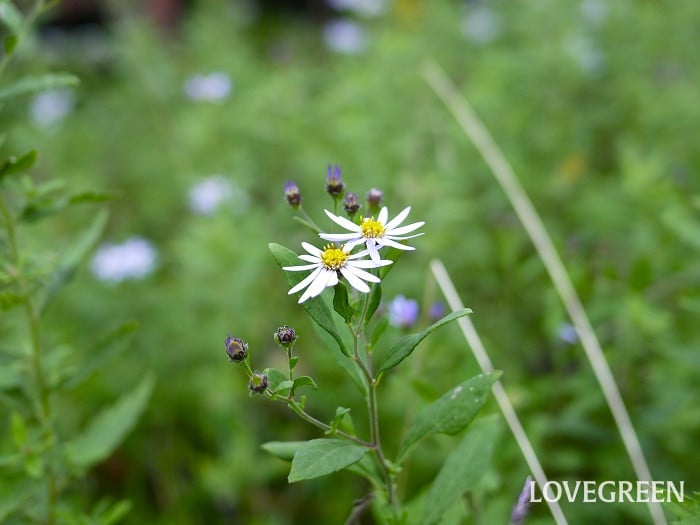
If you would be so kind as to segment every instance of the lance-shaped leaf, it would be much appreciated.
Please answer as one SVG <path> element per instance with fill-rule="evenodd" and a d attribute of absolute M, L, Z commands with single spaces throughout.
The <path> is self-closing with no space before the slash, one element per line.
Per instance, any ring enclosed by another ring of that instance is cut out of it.
<path fill-rule="evenodd" d="M 10 0 L 2 0 L 0 3 L 0 21 L 9 28 L 13 33 L 21 33 L 24 20 L 22 14 L 13 4 Z"/>
<path fill-rule="evenodd" d="M 466 427 L 474 418 L 485 403 L 492 384 L 500 377 L 501 372 L 493 372 L 489 374 L 481 374 L 470 379 L 451 389 L 441 397 L 419 413 L 413 426 L 405 438 L 397 458 L 397 463 L 403 462 L 410 451 L 419 441 L 432 434 L 437 433 L 452 435 L 457 433 Z"/>
<path fill-rule="evenodd" d="M 438 522 L 457 499 L 466 492 L 472 489 L 488 467 L 498 432 L 498 420 L 494 417 L 489 417 L 476 423 L 466 434 L 458 446 L 446 459 L 442 468 L 434 480 L 425 499 L 423 516 L 419 523 L 425 525 L 430 525 Z"/>
<path fill-rule="evenodd" d="M 153 377 L 149 375 L 143 379 L 136 388 L 102 411 L 88 424 L 81 434 L 67 442 L 65 446 L 66 457 L 72 464 L 79 468 L 87 468 L 107 458 L 116 448 L 135 425 L 146 406 L 155 382 Z"/>
<path fill-rule="evenodd" d="M 305 301 L 302 305 L 314 322 L 325 331 L 332 336 L 335 341 L 345 355 L 350 355 L 337 329 L 330 310 L 320 296 Z M 270 243 L 268 246 L 273 256 L 280 267 L 291 266 L 298 265 L 299 262 L 297 254 L 285 247 L 275 243 Z M 285 272 L 286 277 L 290 286 L 294 286 L 303 279 L 306 275 L 299 275 L 299 272 Z"/>
<path fill-rule="evenodd" d="M 0 101 L 11 97 L 60 87 L 73 86 L 79 84 L 79 80 L 75 75 L 64 73 L 58 73 L 54 74 L 47 74 L 36 76 L 26 77 L 7 87 L 0 89 Z"/>
<path fill-rule="evenodd" d="M 369 295 L 365 300 L 369 301 L 366 312 L 363 326 L 366 326 L 369 322 L 379 306 L 381 302 L 382 292 L 380 283 L 374 283 Z"/>
<path fill-rule="evenodd" d="M 108 215 L 106 211 L 102 210 L 78 240 L 74 246 L 67 249 L 43 294 L 38 302 L 38 307 L 40 312 L 44 311 L 50 302 L 65 284 L 69 282 L 80 266 L 88 257 L 100 239 L 106 227 L 107 223 Z"/>
<path fill-rule="evenodd" d="M 343 318 L 346 323 L 350 323 L 355 310 L 349 305 L 347 289 L 343 283 L 339 282 L 334 288 L 333 309 Z"/>
<path fill-rule="evenodd" d="M 472 309 L 465 308 L 449 314 L 420 332 L 406 336 L 392 346 L 384 357 L 378 369 L 378 374 L 396 366 L 413 352 L 416 347 L 431 333 L 435 330 L 454 320 L 472 313 Z"/>
<path fill-rule="evenodd" d="M 359 461 L 370 449 L 345 440 L 323 438 L 308 441 L 299 448 L 294 455 L 288 480 L 290 483 L 307 479 L 314 479 L 343 469 Z"/>
<path fill-rule="evenodd" d="M 11 156 L 0 165 L 0 180 L 2 180 L 5 176 L 26 171 L 30 169 L 34 164 L 36 162 L 37 154 L 36 150 L 32 150 L 18 157 Z"/>

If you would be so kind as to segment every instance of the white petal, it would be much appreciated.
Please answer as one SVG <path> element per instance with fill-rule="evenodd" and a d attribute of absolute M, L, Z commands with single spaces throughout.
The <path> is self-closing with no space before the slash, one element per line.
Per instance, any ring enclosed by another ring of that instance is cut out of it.
<path fill-rule="evenodd" d="M 343 250 L 346 253 L 348 253 L 357 246 L 364 243 L 365 239 L 362 237 L 354 240 L 349 241 L 344 245 Z M 348 257 L 351 259 L 361 257 L 360 253 L 351 255 Z"/>
<path fill-rule="evenodd" d="M 361 279 L 355 276 L 349 268 L 344 267 L 340 269 L 342 274 L 346 279 L 351 286 L 359 291 L 364 293 L 368 293 L 370 289 Z"/>
<path fill-rule="evenodd" d="M 302 247 L 309 253 L 318 257 L 320 257 L 323 252 L 318 248 L 306 242 L 302 242 Z"/>
<path fill-rule="evenodd" d="M 316 270 L 309 275 L 300 282 L 290 289 L 288 293 L 290 295 L 297 292 L 302 289 L 308 286 L 318 275 L 322 271 L 322 267 L 317 267 Z"/>
<path fill-rule="evenodd" d="M 328 287 L 332 287 L 337 285 L 338 283 L 338 276 L 337 272 L 333 271 L 331 276 L 326 286 Z"/>
<path fill-rule="evenodd" d="M 397 240 L 401 241 L 405 240 L 410 239 L 424 235 L 424 233 L 419 233 L 417 234 L 410 235 L 404 236 L 400 236 L 388 235 L 383 238 L 385 239 Z"/>
<path fill-rule="evenodd" d="M 337 216 L 331 213 L 327 210 L 324 210 L 327 216 L 333 221 L 340 226 L 350 231 L 357 232 L 361 232 L 360 226 L 354 223 L 343 217 Z"/>
<path fill-rule="evenodd" d="M 306 254 L 302 254 L 298 256 L 298 257 L 303 260 L 309 262 L 320 263 L 320 259 L 319 257 Z"/>
<path fill-rule="evenodd" d="M 372 261 L 376 262 L 380 261 L 380 257 L 378 251 L 377 241 L 374 239 L 368 239 L 367 243 L 367 247 L 369 255 Z M 382 242 L 383 245 L 383 239 Z"/>
<path fill-rule="evenodd" d="M 411 232 L 419 228 L 426 223 L 422 221 L 408 225 L 397 228 L 389 229 L 387 227 L 387 233 L 393 235 L 403 235 Z"/>
<path fill-rule="evenodd" d="M 371 282 L 379 282 L 382 280 L 376 276 L 358 268 L 354 267 L 346 267 L 352 274 L 366 281 Z"/>
<path fill-rule="evenodd" d="M 318 235 L 323 239 L 331 241 L 343 241 L 358 238 L 362 238 L 362 233 L 350 233 L 332 234 L 328 234 L 322 233 Z"/>
<path fill-rule="evenodd" d="M 386 266 L 394 262 L 390 260 L 381 260 L 377 262 L 370 260 L 360 260 L 358 261 L 349 261 L 345 264 L 351 267 L 373 269 L 382 266 Z"/>
<path fill-rule="evenodd" d="M 317 261 L 316 263 L 308 265 L 294 266 L 286 267 L 282 267 L 283 270 L 290 271 L 301 271 L 308 270 L 310 269 L 319 267 L 319 263 Z"/>
<path fill-rule="evenodd" d="M 378 216 L 377 221 L 383 225 L 385 224 L 388 218 L 388 209 L 385 205 L 380 211 Z"/>
<path fill-rule="evenodd" d="M 323 269 L 313 282 L 309 286 L 306 293 L 310 297 L 314 297 L 318 295 L 323 291 L 332 275 L 335 271 Z"/>
<path fill-rule="evenodd" d="M 380 241 L 383 246 L 388 246 L 396 248 L 400 250 L 415 250 L 415 248 L 410 246 L 404 245 L 396 242 L 390 239 L 385 238 Z"/>
<path fill-rule="evenodd" d="M 385 225 L 385 230 L 390 230 L 398 226 L 406 218 L 410 211 L 412 207 L 408 206 L 393 219 Z"/>

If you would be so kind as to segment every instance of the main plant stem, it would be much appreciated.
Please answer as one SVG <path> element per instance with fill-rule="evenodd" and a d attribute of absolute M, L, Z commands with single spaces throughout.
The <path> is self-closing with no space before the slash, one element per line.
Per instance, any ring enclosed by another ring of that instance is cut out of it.
<path fill-rule="evenodd" d="M 364 374 L 368 383 L 367 404 L 369 420 L 370 434 L 370 440 L 373 449 L 376 453 L 380 469 L 386 485 L 386 491 L 388 503 L 396 509 L 398 505 L 395 492 L 394 477 L 391 472 L 381 443 L 377 397 L 377 389 L 378 383 L 376 378 L 373 373 L 371 363 L 371 353 L 365 363 L 359 352 L 359 348 L 358 344 L 363 331 L 369 300 L 368 296 L 364 298 L 362 310 L 358 324 L 356 329 L 352 329 L 354 343 L 353 350 L 353 360 L 357 363 Z"/>

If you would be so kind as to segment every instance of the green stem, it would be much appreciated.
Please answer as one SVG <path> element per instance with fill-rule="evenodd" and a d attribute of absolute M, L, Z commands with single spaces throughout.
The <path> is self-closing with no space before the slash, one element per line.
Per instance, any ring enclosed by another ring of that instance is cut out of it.
<path fill-rule="evenodd" d="M 4 197 L 0 192 L 0 210 L 7 232 L 7 239 L 13 264 L 17 273 L 17 280 L 18 294 L 22 297 L 30 335 L 31 347 L 31 359 L 33 372 L 39 399 L 39 418 L 45 438 L 51 447 L 55 442 L 55 435 L 51 421 L 50 392 L 46 382 L 42 358 L 40 328 L 40 317 L 31 299 L 27 284 L 21 269 L 21 261 L 17 241 L 15 223 Z M 48 471 L 47 525 L 53 525 L 55 521 L 55 506 L 58 495 L 58 491 L 54 469 L 50 467 Z"/>
<path fill-rule="evenodd" d="M 17 37 L 18 43 L 22 41 L 29 29 L 33 24 L 38 15 L 43 11 L 45 0 L 37 0 L 31 10 L 25 18 L 20 31 L 15 36 Z M 4 53 L 0 62 L 0 76 L 2 74 L 14 55 L 14 51 L 13 53 Z"/>
<path fill-rule="evenodd" d="M 361 439 L 356 436 L 337 429 L 333 430 L 331 426 L 324 423 L 304 411 L 295 399 L 283 399 L 292 411 L 301 418 L 315 426 L 327 432 L 331 432 L 365 447 L 370 448 L 374 448 L 374 444 Z"/>

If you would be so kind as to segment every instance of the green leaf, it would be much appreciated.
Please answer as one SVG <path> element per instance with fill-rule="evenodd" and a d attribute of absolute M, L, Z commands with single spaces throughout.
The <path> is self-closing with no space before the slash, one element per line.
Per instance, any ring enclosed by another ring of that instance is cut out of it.
<path fill-rule="evenodd" d="M 295 357 L 291 357 L 288 361 L 289 368 L 293 371 L 295 369 L 298 362 L 300 358 L 299 356 L 293 356 Z"/>
<path fill-rule="evenodd" d="M 38 76 L 26 77 L 7 87 L 0 89 L 0 100 L 20 95 L 42 91 L 60 87 L 73 86 L 79 84 L 79 80 L 75 75 L 64 73 L 57 73 L 55 74 L 46 74 Z"/>
<path fill-rule="evenodd" d="M 0 496 L 0 522 L 4 522 L 5 519 L 16 510 L 24 505 L 25 503 L 36 490 L 43 486 L 31 480 L 25 479 L 11 483 L 7 486 L 3 485 L 3 490 Z"/>
<path fill-rule="evenodd" d="M 455 450 L 449 455 L 440 471 L 433 482 L 425 499 L 423 516 L 420 522 L 424 525 L 428 525 L 438 522 L 444 514 L 461 495 L 472 489 L 488 467 L 493 450 L 499 428 L 497 418 L 491 417 L 480 421 L 469 430 Z"/>
<path fill-rule="evenodd" d="M 304 441 L 291 441 L 287 442 L 273 441 L 261 445 L 261 448 L 276 457 L 286 461 L 292 461 L 292 459 L 297 450 L 306 442 Z"/>
<path fill-rule="evenodd" d="M 9 310 L 21 304 L 25 301 L 25 297 L 19 294 L 12 292 L 7 291 L 0 293 L 0 310 Z"/>
<path fill-rule="evenodd" d="M 334 310 L 343 318 L 346 323 L 350 323 L 355 311 L 350 305 L 348 301 L 348 296 L 347 289 L 343 283 L 339 282 L 335 287 L 334 293 L 333 306 Z"/>
<path fill-rule="evenodd" d="M 125 337 L 129 334 L 133 333 L 139 326 L 138 322 L 132 321 L 121 324 L 117 327 L 104 335 L 98 336 L 96 341 L 92 347 L 87 351 L 87 357 L 82 360 L 82 365 L 65 384 L 63 388 L 70 389 L 75 388 L 94 373 L 103 368 L 106 363 L 117 355 L 126 348 Z"/>
<path fill-rule="evenodd" d="M 310 386 L 314 390 L 318 389 L 316 382 L 309 376 L 301 376 L 294 379 L 294 390 L 302 386 Z"/>
<path fill-rule="evenodd" d="M 30 169 L 35 163 L 37 156 L 36 150 L 31 150 L 18 158 L 13 156 L 8 158 L 7 160 L 0 165 L 0 180 L 2 180 L 5 176 L 26 171 Z"/>
<path fill-rule="evenodd" d="M 114 504 L 109 510 L 105 512 L 100 521 L 101 525 L 113 525 L 121 521 L 129 513 L 133 506 L 131 502 L 127 500 L 123 500 Z"/>
<path fill-rule="evenodd" d="M 294 386 L 294 382 L 288 379 L 278 383 L 273 387 L 269 388 L 272 393 L 277 393 L 279 394 L 283 392 L 291 390 Z"/>
<path fill-rule="evenodd" d="M 20 414 L 14 412 L 11 414 L 10 421 L 11 433 L 14 442 L 17 448 L 23 448 L 27 442 L 28 436 L 26 425 L 23 419 Z"/>
<path fill-rule="evenodd" d="M 458 318 L 471 314 L 472 310 L 468 308 L 453 312 L 449 314 L 420 332 L 405 337 L 400 340 L 393 346 L 392 346 L 384 357 L 378 369 L 378 374 L 396 366 L 412 353 L 415 348 L 433 331 Z"/>
<path fill-rule="evenodd" d="M 365 299 L 369 301 L 366 312 L 363 327 L 367 325 L 381 303 L 382 291 L 380 283 L 376 283 L 372 285 L 372 288 L 367 299 Z"/>
<path fill-rule="evenodd" d="M 67 442 L 65 446 L 66 457 L 71 463 L 80 468 L 86 468 L 99 462 L 108 457 L 116 448 L 135 425 L 141 414 L 145 409 L 154 385 L 154 378 L 148 374 L 135 389 L 120 398 L 117 402 L 103 410 L 95 417 L 90 422 L 81 434 Z"/>
<path fill-rule="evenodd" d="M 370 336 L 370 347 L 374 347 L 388 326 L 389 322 L 389 317 L 383 317 L 377 321 L 377 322 L 374 326 Z"/>
<path fill-rule="evenodd" d="M 6 37 L 4 41 L 4 46 L 5 54 L 8 55 L 12 53 L 15 49 L 19 40 L 17 36 L 13 34 Z"/>
<path fill-rule="evenodd" d="M 261 372 L 267 376 L 268 380 L 268 389 L 274 393 L 287 389 L 291 389 L 294 383 L 289 380 L 288 375 L 275 368 L 266 368 Z"/>
<path fill-rule="evenodd" d="M 404 252 L 403 250 L 399 250 L 395 248 L 391 247 L 387 250 L 386 250 L 382 256 L 382 260 L 389 260 L 393 261 L 393 264 L 381 267 L 380 266 L 379 273 L 379 277 L 383 280 L 389 272 L 395 265 L 396 262 Z"/>
<path fill-rule="evenodd" d="M 42 296 L 38 302 L 39 313 L 43 312 L 51 301 L 56 295 L 72 278 L 81 264 L 86 260 L 99 241 L 107 225 L 108 215 L 107 210 L 101 210 L 88 228 L 82 234 L 78 239 L 75 245 L 67 250 L 63 256 L 56 270 L 53 274 Z"/>
<path fill-rule="evenodd" d="M 44 218 L 49 217 L 58 213 L 70 206 L 88 203 L 99 203 L 113 199 L 115 195 L 89 191 L 84 191 L 72 195 L 56 197 L 44 195 L 28 202 L 23 208 L 20 215 L 20 219 L 27 222 L 34 222 Z"/>
<path fill-rule="evenodd" d="M 351 410 L 350 408 L 341 407 L 337 407 L 334 417 L 330 424 L 331 430 L 325 432 L 328 434 L 332 434 L 341 427 L 345 431 L 351 434 L 355 434 L 354 424 L 350 414 Z"/>
<path fill-rule="evenodd" d="M 291 483 L 302 480 L 318 478 L 343 469 L 359 461 L 370 449 L 344 440 L 322 438 L 306 442 L 298 449 L 294 455 L 288 480 Z"/>
<path fill-rule="evenodd" d="M 419 413 L 413 426 L 407 435 L 402 445 L 396 462 L 401 463 L 413 447 L 420 441 L 431 434 L 438 433 L 453 435 L 465 428 L 474 418 L 484 404 L 493 384 L 500 376 L 501 372 L 494 372 L 489 374 L 480 374 L 451 389 L 441 397 Z"/>
<path fill-rule="evenodd" d="M 14 33 L 21 33 L 24 21 L 21 12 L 15 7 L 11 1 L 7 0 L 0 1 L 0 21 Z"/>
<path fill-rule="evenodd" d="M 315 298 L 305 301 L 302 305 L 314 322 L 325 331 L 332 336 L 342 352 L 346 355 L 351 355 L 337 330 L 330 310 L 319 296 Z M 297 254 L 285 247 L 275 243 L 270 243 L 268 246 L 273 256 L 280 267 L 298 265 L 299 262 Z M 284 271 L 290 287 L 295 285 L 307 275 L 302 272 L 294 272 Z"/>

